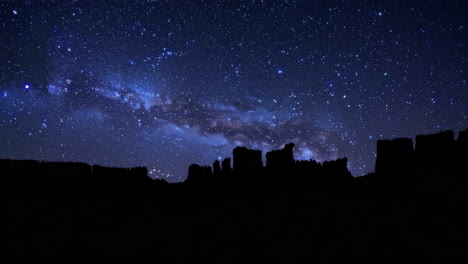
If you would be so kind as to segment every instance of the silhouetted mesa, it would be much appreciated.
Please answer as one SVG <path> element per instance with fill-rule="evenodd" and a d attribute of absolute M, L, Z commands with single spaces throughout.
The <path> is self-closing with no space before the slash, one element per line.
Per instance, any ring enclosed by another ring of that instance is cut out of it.
<path fill-rule="evenodd" d="M 468 128 L 467 130 L 461 131 L 460 130 L 458 138 L 457 140 L 458 144 L 460 144 L 462 146 L 467 146 L 468 148 Z"/>
<path fill-rule="evenodd" d="M 345 156 L 344 158 L 340 158 L 336 160 L 328 161 L 323 162 L 323 164 L 324 174 L 338 177 L 337 180 L 348 179 L 352 177 L 351 174 L 348 169 L 347 166 L 348 159 Z"/>
<path fill-rule="evenodd" d="M 261 158 L 262 152 L 259 150 L 254 150 L 248 149 L 244 147 L 236 147 L 233 151 L 233 167 L 234 171 L 248 171 L 254 169 L 260 169 L 263 167 L 262 160 L 262 156 Z"/>
<path fill-rule="evenodd" d="M 435 188 L 437 184 L 441 188 L 445 183 L 457 181 L 455 177 L 461 177 L 460 173 L 462 170 L 462 162 L 468 162 L 466 148 L 466 140 L 467 130 L 459 132 L 459 139 L 454 141 L 454 131 L 445 131 L 433 134 L 425 135 L 417 135 L 414 150 L 411 138 L 398 138 L 391 140 L 378 140 L 377 145 L 376 174 L 373 177 L 373 181 L 383 184 L 390 184 L 394 187 L 398 185 L 400 189 L 412 186 L 428 190 Z M 446 173 L 444 181 L 440 181 L 440 176 Z"/>
<path fill-rule="evenodd" d="M 413 146 L 413 140 L 409 138 L 398 138 L 390 140 L 379 140 L 377 144 L 376 173 L 371 177 L 375 183 L 397 185 L 401 188 L 422 178 L 426 178 L 425 182 L 431 182 L 430 177 L 422 174 L 427 172 L 426 168 L 433 168 L 439 171 L 446 170 L 447 166 L 456 167 L 461 165 L 460 158 L 466 154 L 466 147 L 468 135 L 468 130 L 460 131 L 458 140 L 454 141 L 454 131 L 447 131 L 429 135 L 417 135 L 416 140 L 416 150 Z M 294 144 L 290 143 L 285 145 L 283 149 L 269 151 L 266 155 L 266 167 L 262 167 L 261 151 L 248 149 L 244 147 L 237 147 L 233 150 L 234 162 L 234 170 L 232 176 L 239 177 L 255 174 L 263 174 L 265 181 L 279 181 L 278 177 L 293 181 L 298 180 L 316 185 L 325 185 L 342 184 L 350 181 L 351 175 L 347 167 L 347 158 L 338 159 L 334 161 L 326 161 L 322 164 L 313 160 L 301 160 L 295 161 L 293 156 Z M 225 158 L 222 163 L 222 169 L 219 168 L 219 161 L 214 162 L 213 175 L 210 168 L 192 164 L 189 174 L 188 183 L 194 179 L 202 179 L 214 175 L 220 178 L 230 175 L 230 158 Z M 420 171 L 416 176 L 416 170 Z"/>
<path fill-rule="evenodd" d="M 220 163 L 219 160 L 215 160 L 215 162 L 213 164 L 213 175 L 219 175 L 221 171 Z"/>
<path fill-rule="evenodd" d="M 468 129 L 459 132 L 458 140 L 454 141 L 454 131 L 448 131 L 427 135 L 416 135 L 415 149 L 411 138 L 398 138 L 390 140 L 379 140 L 377 144 L 376 173 L 372 177 L 382 182 L 393 183 L 404 182 L 409 179 L 414 181 L 419 177 L 429 179 L 424 173 L 429 175 L 433 169 L 439 173 L 450 168 L 465 168 L 468 161 L 466 157 L 467 153 Z M 331 180 L 350 176 L 347 166 L 347 158 L 339 159 L 335 161 L 326 161 L 322 164 L 313 160 L 301 160 L 295 161 L 293 156 L 294 144 L 290 143 L 285 145 L 283 149 L 269 151 L 266 155 L 266 167 L 262 166 L 261 151 L 248 149 L 244 147 L 237 147 L 233 150 L 234 164 L 234 170 L 231 169 L 231 158 L 225 158 L 220 167 L 220 161 L 216 160 L 213 164 L 213 168 L 194 164 L 189 167 L 187 182 L 204 179 L 209 180 L 212 175 L 219 179 L 228 175 L 239 177 L 252 173 L 273 174 L 280 174 L 281 177 L 289 175 L 291 179 L 304 178 L 320 181 L 325 177 Z M 5 184 L 78 185 L 88 184 L 115 185 L 154 183 L 147 175 L 146 167 L 126 168 L 110 168 L 82 163 L 64 162 L 45 162 L 22 160 L 0 160 L 0 164 L 5 176 L 2 179 Z M 416 170 L 420 171 L 417 175 Z"/>
<path fill-rule="evenodd" d="M 234 162 L 234 169 L 231 173 L 230 164 L 230 159 L 226 158 L 223 162 L 223 168 L 219 173 L 219 161 L 215 160 L 213 174 L 208 170 L 200 165 L 194 164 L 189 167 L 189 175 L 185 183 L 203 182 L 206 184 L 211 175 L 215 177 L 210 179 L 219 183 L 229 179 L 230 185 L 234 181 L 240 184 L 243 181 L 248 181 L 252 188 L 258 188 L 262 183 L 267 184 L 269 188 L 280 189 L 286 186 L 292 187 L 298 181 L 319 187 L 329 188 L 331 186 L 343 186 L 350 183 L 352 177 L 347 167 L 347 158 L 338 159 L 334 161 L 326 161 L 322 164 L 313 160 L 305 161 L 295 161 L 293 153 L 294 147 L 294 143 L 287 143 L 283 149 L 270 151 L 266 155 L 267 162 L 265 167 L 262 166 L 261 155 L 261 151 L 248 149 L 244 147 L 237 147 L 233 150 Z M 244 190 L 251 187 L 244 186 Z"/>
<path fill-rule="evenodd" d="M 411 138 L 398 138 L 391 140 L 381 140 L 377 141 L 377 154 L 375 170 L 376 173 L 384 175 L 405 175 L 412 172 L 411 170 L 414 166 L 414 156 L 413 143 Z"/>
<path fill-rule="evenodd" d="M 295 162 L 293 154 L 294 143 L 290 143 L 285 145 L 283 149 L 279 150 L 274 150 L 266 154 L 266 167 L 271 169 L 278 168 L 292 168 Z"/>
<path fill-rule="evenodd" d="M 465 197 L 465 180 L 468 170 L 467 142 L 468 130 L 460 132 L 456 142 L 451 131 L 417 137 L 415 151 L 410 137 L 377 141 L 376 172 L 353 179 L 347 168 L 347 157 L 321 163 L 314 160 L 294 160 L 292 142 L 280 150 L 268 151 L 266 167 L 262 167 L 260 151 L 239 147 L 233 150 L 235 170 L 231 170 L 230 159 L 216 160 L 211 167 L 194 164 L 189 166 L 185 183 L 170 184 L 163 180 L 150 180 L 144 167 L 126 169 L 74 163 L 0 160 L 3 195 L 3 248 L 5 263 L 28 263 L 33 258 L 70 263 L 70 256 L 78 263 L 126 259 L 130 262 L 157 262 L 163 260 L 249 260 L 253 259 L 264 260 L 305 260 L 310 262 L 327 260 L 380 262 L 399 259 L 459 261 L 464 259 Z M 83 238 L 91 246 L 83 248 Z"/>
<path fill-rule="evenodd" d="M 457 141 L 458 150 L 457 150 L 459 157 L 461 157 L 468 154 L 468 128 L 467 130 L 461 131 L 459 133 Z"/>
<path fill-rule="evenodd" d="M 231 172 L 232 168 L 231 170 L 231 159 L 229 158 L 225 158 L 222 162 L 222 172 L 225 173 Z"/>
<path fill-rule="evenodd" d="M 189 173 L 187 177 L 186 182 L 190 182 L 198 180 L 208 179 L 211 175 L 212 177 L 212 171 L 210 166 L 201 166 L 197 164 L 193 164 L 189 166 Z"/>
<path fill-rule="evenodd" d="M 147 167 L 123 168 L 119 168 L 107 167 L 76 162 L 45 162 L 29 160 L 10 160 L 2 159 L 0 162 L 0 167 L 2 170 L 2 182 L 7 185 L 65 185 L 74 186 L 93 185 L 112 186 L 147 185 L 153 183 L 152 179 L 147 176 Z"/>
<path fill-rule="evenodd" d="M 416 146 L 415 150 L 420 159 L 421 158 L 431 160 L 437 160 L 449 158 L 452 154 L 454 150 L 454 144 L 455 144 L 453 131 L 445 131 L 434 134 L 426 135 L 420 135 L 416 136 Z"/>

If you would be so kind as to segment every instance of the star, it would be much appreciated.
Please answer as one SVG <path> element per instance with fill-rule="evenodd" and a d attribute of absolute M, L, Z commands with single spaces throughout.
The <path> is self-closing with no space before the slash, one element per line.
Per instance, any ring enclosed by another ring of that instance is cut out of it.
<path fill-rule="evenodd" d="M 416 3 L 407 9 L 396 3 L 369 6 L 356 1 L 332 7 L 292 1 L 285 5 L 267 1 L 234 2 L 230 5 L 198 5 L 190 1 L 182 5 L 170 2 L 148 1 L 142 6 L 134 2 L 123 6 L 109 1 L 97 6 L 77 6 L 71 2 L 58 5 L 36 5 L 32 16 L 21 10 L 32 10 L 28 3 L 17 2 L 1 22 L 7 51 L 0 63 L 0 100 L 0 147 L 0 158 L 25 158 L 66 161 L 73 160 L 122 167 L 143 165 L 160 170 L 151 174 L 173 181 L 184 180 L 190 163 L 212 164 L 215 159 L 231 157 L 231 151 L 238 145 L 260 149 L 264 152 L 275 149 L 291 140 L 299 147 L 296 158 L 309 157 L 323 161 L 346 156 L 350 160 L 349 169 L 355 177 L 374 171 L 376 140 L 401 136 L 414 136 L 418 133 L 430 133 L 445 129 L 459 130 L 466 129 L 468 92 L 464 70 L 466 66 L 466 19 L 459 15 L 466 3 L 449 1 L 443 5 Z"/>

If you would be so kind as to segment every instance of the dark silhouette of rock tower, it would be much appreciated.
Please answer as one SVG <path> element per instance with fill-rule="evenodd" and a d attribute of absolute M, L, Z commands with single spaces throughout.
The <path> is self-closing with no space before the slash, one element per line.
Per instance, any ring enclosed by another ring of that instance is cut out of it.
<path fill-rule="evenodd" d="M 257 169 L 261 169 L 263 166 L 261 156 L 262 152 L 259 150 L 254 150 L 248 149 L 244 147 L 236 147 L 233 151 L 233 167 L 234 171 L 248 171 Z"/>
<path fill-rule="evenodd" d="M 294 143 L 289 143 L 285 145 L 283 149 L 279 150 L 274 150 L 266 154 L 266 167 L 269 168 L 292 168 L 295 162 L 293 154 Z"/>

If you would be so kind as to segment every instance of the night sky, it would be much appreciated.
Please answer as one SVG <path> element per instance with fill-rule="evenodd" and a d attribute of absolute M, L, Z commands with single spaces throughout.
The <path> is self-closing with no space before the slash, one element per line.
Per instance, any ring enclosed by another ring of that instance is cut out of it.
<path fill-rule="evenodd" d="M 374 171 L 377 140 L 468 128 L 467 45 L 467 1 L 381 1 L 361 3 L 354 1 L 142 1 L 4 1 L 0 3 L 0 158 L 29 159 L 56 161 L 78 161 L 109 166 L 147 166 L 151 176 L 174 182 L 185 179 L 190 163 L 211 164 L 214 160 L 232 156 L 232 148 L 239 145 L 266 151 L 281 148 L 285 143 L 295 142 L 295 159 L 315 159 L 319 161 L 348 157 L 348 167 L 355 177 Z"/>

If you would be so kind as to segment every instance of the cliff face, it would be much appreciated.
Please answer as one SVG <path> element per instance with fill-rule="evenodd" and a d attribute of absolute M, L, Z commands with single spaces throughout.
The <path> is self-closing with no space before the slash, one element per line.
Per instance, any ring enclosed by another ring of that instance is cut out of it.
<path fill-rule="evenodd" d="M 374 181 L 392 185 L 392 184 L 404 186 L 417 181 L 422 181 L 435 183 L 437 179 L 431 176 L 445 172 L 455 175 L 452 171 L 460 169 L 467 161 L 463 160 L 468 150 L 468 130 L 459 132 L 458 141 L 454 141 L 454 131 L 448 131 L 427 135 L 417 135 L 416 140 L 416 148 L 413 147 L 413 140 L 409 138 L 398 138 L 390 140 L 378 140 L 377 145 L 377 154 L 375 172 L 372 177 Z M 266 167 L 262 167 L 261 151 L 248 149 L 244 147 L 236 147 L 233 151 L 234 169 L 231 170 L 229 157 L 222 161 L 222 168 L 219 167 L 219 161 L 215 161 L 213 174 L 211 174 L 211 168 L 192 165 L 189 171 L 189 178 L 195 175 L 207 176 L 212 175 L 232 175 L 243 176 L 258 173 L 268 177 L 267 181 L 276 181 L 280 178 L 287 177 L 292 181 L 301 180 L 308 182 L 334 183 L 349 182 L 351 175 L 347 167 L 347 158 L 338 159 L 334 161 L 326 161 L 322 164 L 313 160 L 304 160 L 296 161 L 293 156 L 294 144 L 290 143 L 285 145 L 283 149 L 270 151 L 266 155 Z"/>
<path fill-rule="evenodd" d="M 376 172 L 371 178 L 384 184 L 406 185 L 410 183 L 414 185 L 420 182 L 425 182 L 426 186 L 439 184 L 441 175 L 447 175 L 443 182 L 460 182 L 468 172 L 468 129 L 459 132 L 458 139 L 454 140 L 454 131 L 446 131 L 434 134 L 417 136 L 414 149 L 412 138 L 400 138 L 389 140 L 381 140 L 377 142 Z M 213 167 L 194 164 L 189 167 L 187 182 L 202 182 L 216 181 L 222 178 L 242 178 L 246 181 L 264 181 L 281 181 L 287 177 L 287 181 L 320 182 L 348 181 L 351 176 L 347 168 L 347 158 L 320 163 L 313 160 L 305 160 L 295 161 L 293 156 L 294 144 L 290 143 L 285 145 L 283 149 L 270 151 L 266 155 L 266 168 L 262 164 L 262 152 L 258 150 L 253 150 L 242 147 L 238 147 L 233 150 L 234 162 L 234 171 L 231 167 L 231 158 L 226 158 L 221 162 L 217 160 L 213 163 Z M 144 167 L 130 168 L 110 168 L 82 163 L 62 162 L 46 162 L 22 160 L 0 160 L 0 166 L 6 176 L 2 178 L 2 183 L 17 185 L 112 185 L 117 186 L 151 184 L 157 182 L 147 177 L 148 170 Z"/>
<path fill-rule="evenodd" d="M 290 166 L 293 144 L 269 156 L 269 161 L 281 164 L 280 170 L 273 163 L 257 170 L 260 157 L 256 151 L 241 152 L 237 157 L 256 160 L 253 170 L 231 171 L 230 158 L 214 162 L 213 171 L 209 166 L 191 165 L 188 170 L 189 174 L 185 184 L 169 184 L 162 180 L 153 181 L 146 176 L 146 168 L 121 169 L 92 166 L 82 163 L 49 163 L 45 162 L 0 160 L 0 177 L 3 183 L 4 251 L 8 263 L 26 263 L 33 258 L 70 263 L 70 255 L 79 263 L 109 259 L 148 262 L 171 260 L 210 260 L 252 259 L 252 252 L 258 252 L 258 260 L 303 260 L 310 262 L 327 260 L 348 261 L 361 261 L 378 262 L 403 259 L 454 261 L 464 260 L 465 244 L 465 182 L 468 166 L 467 146 L 468 130 L 461 131 L 456 142 L 445 132 L 438 135 L 419 136 L 417 152 L 413 147 L 413 141 L 408 138 L 378 141 L 377 172 L 362 177 L 352 178 L 348 171 L 346 158 L 320 163 L 313 160 L 296 161 Z M 81 246 L 84 237 L 91 243 L 89 247 Z"/>
<path fill-rule="evenodd" d="M 445 131 L 434 134 L 424 135 L 418 135 L 416 138 L 416 147 L 415 152 L 419 158 L 423 158 L 429 160 L 435 160 L 445 159 L 452 155 L 455 147 L 454 135 L 454 131 Z"/>
<path fill-rule="evenodd" d="M 461 157 L 465 157 L 468 153 L 468 128 L 467 130 L 461 131 L 459 133 L 458 138 L 456 143 L 457 151 L 457 155 L 458 159 L 461 159 Z"/>
<path fill-rule="evenodd" d="M 351 174 L 348 169 L 347 166 L 348 159 L 346 157 L 331 161 L 325 161 L 322 166 L 323 166 L 323 170 L 322 174 L 334 176 L 340 179 L 347 178 L 349 178 L 348 179 L 352 177 Z"/>
<path fill-rule="evenodd" d="M 261 158 L 262 152 L 259 150 L 254 150 L 248 149 L 244 147 L 236 147 L 233 151 L 233 167 L 234 171 L 242 171 L 256 169 L 260 169 L 263 167 L 262 160 L 262 156 Z"/>
<path fill-rule="evenodd" d="M 383 175 L 393 175 L 397 176 L 403 174 L 413 173 L 416 168 L 421 167 L 436 169 L 443 164 L 447 166 L 458 166 L 454 161 L 458 159 L 466 152 L 467 146 L 468 130 L 460 131 L 458 141 L 454 140 L 454 131 L 445 131 L 433 134 L 423 135 L 416 136 L 416 140 L 415 149 L 413 149 L 412 138 L 399 138 L 391 140 L 379 140 L 377 143 L 376 173 Z"/>
<path fill-rule="evenodd" d="M 410 171 L 414 164 L 414 156 L 413 143 L 411 138 L 399 138 L 391 140 L 379 140 L 377 143 L 377 156 L 376 163 L 375 172 L 379 174 L 393 175 L 397 174 L 398 175 L 410 173 Z"/>
<path fill-rule="evenodd" d="M 210 177 L 212 175 L 212 171 L 210 166 L 201 166 L 197 164 L 193 164 L 189 166 L 189 173 L 187 178 L 186 181 L 189 182 L 206 179 Z"/>
<path fill-rule="evenodd" d="M 225 173 L 231 172 L 232 168 L 231 167 L 231 159 L 229 158 L 225 158 L 222 162 L 222 172 Z"/>
<path fill-rule="evenodd" d="M 285 145 L 283 149 L 279 150 L 274 150 L 266 154 L 266 167 L 269 168 L 291 168 L 294 164 L 295 162 L 293 154 L 294 143 L 290 143 Z"/>
<path fill-rule="evenodd" d="M 213 164 L 213 175 L 217 175 L 220 174 L 221 170 L 220 164 L 219 160 L 215 160 L 215 162 Z"/>
<path fill-rule="evenodd" d="M 189 176 L 186 181 L 190 183 L 207 183 L 207 181 L 202 179 L 210 179 L 215 182 L 221 179 L 231 178 L 225 176 L 233 176 L 238 179 L 242 178 L 254 185 L 258 185 L 264 179 L 273 185 L 281 185 L 282 182 L 287 185 L 299 180 L 308 182 L 312 181 L 324 183 L 330 183 L 334 182 L 339 185 L 343 182 L 348 182 L 352 178 L 347 166 L 347 158 L 338 159 L 334 161 L 327 161 L 322 164 L 314 160 L 302 161 L 295 161 L 293 153 L 294 147 L 293 142 L 285 145 L 283 149 L 270 151 L 266 155 L 267 162 L 266 167 L 262 167 L 261 150 L 251 150 L 244 147 L 237 147 L 233 150 L 234 160 L 234 169 L 231 170 L 229 158 L 224 159 L 222 163 L 222 168 L 219 172 L 219 161 L 214 161 L 214 169 L 212 175 L 210 169 L 194 164 L 189 167 Z M 287 182 L 283 182 L 284 177 L 288 177 Z"/>
<path fill-rule="evenodd" d="M 447 188 L 449 185 L 460 181 L 461 171 L 467 171 L 466 165 L 468 129 L 459 133 L 459 139 L 454 141 L 454 131 L 445 131 L 433 134 L 423 135 L 416 136 L 416 141 L 414 150 L 411 138 L 399 138 L 391 140 L 381 140 L 377 142 L 376 174 L 373 180 L 390 185 L 398 186 L 419 186 L 418 188 L 428 189 Z M 446 177 L 441 180 L 441 176 Z"/>
<path fill-rule="evenodd" d="M 468 128 L 467 130 L 461 131 L 459 133 L 458 139 L 457 141 L 458 145 L 466 147 L 468 147 Z"/>

